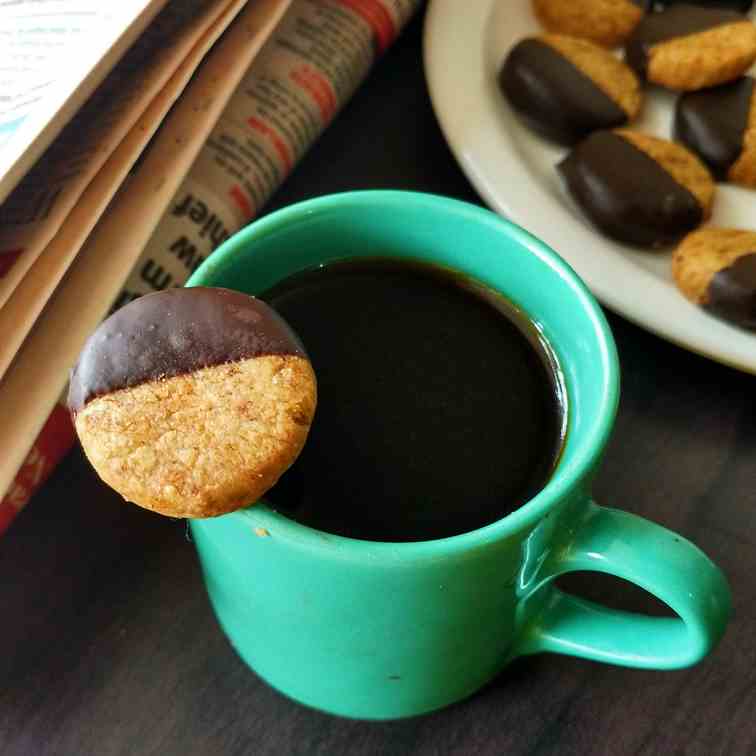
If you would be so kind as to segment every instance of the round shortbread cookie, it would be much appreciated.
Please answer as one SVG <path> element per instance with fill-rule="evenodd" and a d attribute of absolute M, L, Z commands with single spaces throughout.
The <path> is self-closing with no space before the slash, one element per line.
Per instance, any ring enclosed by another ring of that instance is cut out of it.
<path fill-rule="evenodd" d="M 140 298 L 111 315 L 89 338 L 70 377 L 69 405 L 83 450 L 102 479 L 129 500 L 141 506 L 173 517 L 205 517 L 219 515 L 255 502 L 295 460 L 305 442 L 314 414 L 316 403 L 316 380 L 302 343 L 278 314 L 262 301 L 238 292 L 211 288 L 172 289 Z"/>

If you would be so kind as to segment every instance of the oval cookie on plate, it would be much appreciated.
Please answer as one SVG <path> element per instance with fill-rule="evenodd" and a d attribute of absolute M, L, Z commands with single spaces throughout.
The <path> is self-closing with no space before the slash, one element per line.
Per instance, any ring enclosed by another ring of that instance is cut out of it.
<path fill-rule="evenodd" d="M 642 97 L 639 81 L 631 69 L 606 50 L 588 41 L 562 35 L 549 34 L 522 40 L 509 53 L 499 74 L 500 88 L 512 107 L 534 131 L 558 143 L 571 145 L 593 131 L 623 125 L 636 117 L 641 107 Z"/>
<path fill-rule="evenodd" d="M 609 237 L 634 245 L 657 247 L 672 243 L 699 225 L 710 216 L 715 185 L 707 169 L 692 153 L 675 143 L 633 131 L 619 130 L 596 132 L 578 144 L 557 167 L 572 197 L 595 226 Z"/>
<path fill-rule="evenodd" d="M 307 437 L 316 406 L 316 383 L 312 366 L 298 337 L 275 311 L 261 301 L 233 290 L 209 288 L 177 288 L 145 296 L 116 311 L 89 337 L 71 374 L 68 402 L 82 447 L 100 477 L 129 501 L 163 514 L 178 517 L 205 517 L 219 515 L 255 502 L 296 459 Z"/>
<path fill-rule="evenodd" d="M 715 178 L 756 188 L 756 98 L 754 94 L 754 79 L 747 76 L 725 85 L 681 95 L 676 103 L 674 128 L 676 138 L 697 154 L 710 168 Z"/>
<path fill-rule="evenodd" d="M 548 31 L 587 39 L 606 47 L 614 47 L 620 44 L 632 33 L 651 4 L 650 0 L 532 0 L 533 9 L 540 22 Z"/>
<path fill-rule="evenodd" d="M 650 13 L 645 16 L 626 43 L 625 51 L 626 61 L 641 77 L 651 82 L 673 90 L 690 91 L 713 86 L 736 79 L 744 73 L 756 59 L 756 26 L 741 14 L 731 10 L 708 8 L 684 4 L 679 4 L 657 13 Z"/>
<path fill-rule="evenodd" d="M 696 231 L 686 236 L 674 251 L 672 265 L 674 279 L 681 292 L 691 301 L 704 307 L 711 312 L 743 327 L 756 330 L 756 232 L 743 230 L 710 227 Z"/>

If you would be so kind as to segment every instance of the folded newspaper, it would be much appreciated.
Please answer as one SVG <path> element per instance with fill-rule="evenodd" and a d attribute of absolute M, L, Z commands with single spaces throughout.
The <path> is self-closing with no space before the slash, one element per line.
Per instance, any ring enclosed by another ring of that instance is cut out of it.
<path fill-rule="evenodd" d="M 420 4 L 420 0 L 126 0 L 111 4 L 94 0 L 0 0 L 0 215 L 0 413 L 13 421 L 0 424 L 0 534 L 74 443 L 73 429 L 62 399 L 69 371 L 86 337 L 109 312 L 145 293 L 183 284 L 194 269 L 228 237 L 252 220 L 368 73 Z"/>

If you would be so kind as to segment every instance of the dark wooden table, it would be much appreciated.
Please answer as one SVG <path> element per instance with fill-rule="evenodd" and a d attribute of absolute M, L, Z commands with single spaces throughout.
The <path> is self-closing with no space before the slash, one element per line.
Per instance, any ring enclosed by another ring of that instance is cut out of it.
<path fill-rule="evenodd" d="M 726 571 L 734 592 L 735 614 L 723 642 L 707 660 L 691 670 L 664 673 L 628 670 L 563 657 L 542 656 L 520 661 L 472 699 L 426 717 L 381 724 L 342 720 L 300 707 L 271 690 L 240 662 L 216 624 L 205 595 L 196 558 L 183 525 L 126 505 L 97 480 L 78 450 L 73 451 L 0 542 L 0 753 L 5 756 L 143 754 L 251 754 L 277 756 L 293 754 L 466 754 L 756 754 L 756 380 L 672 346 L 610 314 L 622 361 L 624 385 L 618 421 L 595 492 L 598 500 L 651 518 L 697 542 Z M 431 110 L 421 65 L 421 23 L 417 18 L 277 196 L 271 207 L 334 191 L 373 187 L 417 189 L 478 201 L 446 147 Z M 656 603 L 616 580 L 572 580 L 575 589 L 617 606 L 657 611 Z"/>

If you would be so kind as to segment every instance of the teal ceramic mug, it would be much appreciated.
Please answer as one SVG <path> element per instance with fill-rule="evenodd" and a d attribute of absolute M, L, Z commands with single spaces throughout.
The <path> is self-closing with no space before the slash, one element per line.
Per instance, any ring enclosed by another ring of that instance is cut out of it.
<path fill-rule="evenodd" d="M 311 529 L 274 511 L 264 501 L 226 516 L 190 522 L 211 603 L 223 628 L 240 656 L 268 683 L 299 702 L 339 715 L 376 719 L 404 717 L 434 710 L 472 694 L 518 656 L 543 652 L 561 653 L 632 667 L 671 669 L 697 663 L 720 639 L 730 613 L 730 592 L 721 571 L 694 545 L 669 530 L 636 516 L 594 504 L 590 487 L 613 424 L 618 397 L 618 362 L 610 329 L 598 305 L 572 270 L 551 250 L 523 230 L 485 210 L 450 199 L 403 192 L 370 191 L 328 196 L 292 206 L 259 220 L 230 239 L 195 272 L 188 285 L 231 287 L 254 295 L 297 272 L 348 258 L 386 256 L 418 260 L 454 269 L 503 294 L 535 323 L 553 350 L 563 372 L 568 400 L 568 435 L 558 466 L 546 486 L 524 506 L 494 523 L 474 531 L 435 541 L 392 543 L 355 540 Z M 616 611 L 575 597 L 554 587 L 554 577 L 575 570 L 600 571 L 631 581 L 666 602 L 680 618 L 651 617 Z"/>

